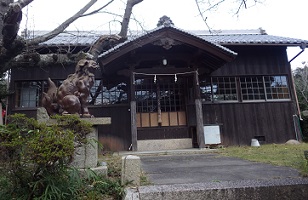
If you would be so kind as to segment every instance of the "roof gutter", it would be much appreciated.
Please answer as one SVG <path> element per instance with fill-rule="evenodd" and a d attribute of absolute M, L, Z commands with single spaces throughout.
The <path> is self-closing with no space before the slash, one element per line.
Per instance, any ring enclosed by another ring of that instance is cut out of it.
<path fill-rule="evenodd" d="M 301 54 L 305 51 L 306 45 L 307 44 L 302 43 L 300 46 L 301 50 L 298 54 L 293 57 L 289 62 L 290 63 L 295 59 Z"/>

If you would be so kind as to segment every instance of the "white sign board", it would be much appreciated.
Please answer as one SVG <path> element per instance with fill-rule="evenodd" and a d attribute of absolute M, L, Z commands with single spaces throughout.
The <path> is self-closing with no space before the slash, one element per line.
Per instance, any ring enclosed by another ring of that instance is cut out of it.
<path fill-rule="evenodd" d="M 221 142 L 220 133 L 220 129 L 219 125 L 207 125 L 209 126 L 204 126 L 204 132 L 205 144 L 220 144 Z"/>

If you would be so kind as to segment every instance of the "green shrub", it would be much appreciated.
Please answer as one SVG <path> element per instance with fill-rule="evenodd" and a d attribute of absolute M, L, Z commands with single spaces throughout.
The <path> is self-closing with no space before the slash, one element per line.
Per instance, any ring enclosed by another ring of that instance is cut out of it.
<path fill-rule="evenodd" d="M 108 177 L 96 174 L 88 169 L 86 175 L 81 176 L 80 172 L 76 169 L 70 167 L 75 147 L 87 143 L 86 136 L 92 129 L 92 125 L 80 119 L 76 116 L 55 116 L 56 122 L 54 125 L 47 125 L 43 123 L 39 123 L 34 119 L 28 118 L 21 114 L 10 115 L 9 125 L 4 126 L 0 126 L 0 199 L 9 199 L 28 200 L 32 199 L 39 200 L 69 200 L 73 199 L 82 200 L 117 199 L 121 199 L 124 194 L 124 188 L 121 184 L 120 170 L 119 166 L 120 162 L 119 158 L 114 159 L 110 164 L 118 167 L 110 167 L 109 173 Z"/>
<path fill-rule="evenodd" d="M 74 187 L 70 181 L 70 177 L 69 170 L 74 152 L 74 141 L 80 143 L 85 142 L 85 135 L 91 131 L 89 124 L 82 124 L 78 118 L 70 116 L 65 116 L 57 117 L 58 124 L 48 126 L 42 123 L 38 123 L 35 119 L 25 117 L 22 113 L 10 116 L 10 124 L 6 126 L 0 126 L 0 153 L 1 175 L 2 173 L 0 189 L 1 191 L 0 195 L 11 196 L 9 199 L 15 198 L 22 199 L 70 199 L 75 192 Z M 7 181 L 7 185 L 4 184 Z"/>
<path fill-rule="evenodd" d="M 306 116 L 302 115 L 302 119 L 304 119 L 300 121 L 301 129 L 303 137 L 303 140 L 306 142 L 308 142 L 308 116 Z"/>

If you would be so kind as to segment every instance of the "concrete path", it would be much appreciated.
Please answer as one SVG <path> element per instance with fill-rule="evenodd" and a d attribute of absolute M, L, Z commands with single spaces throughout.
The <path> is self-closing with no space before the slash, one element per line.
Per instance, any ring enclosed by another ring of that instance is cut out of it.
<path fill-rule="evenodd" d="M 230 157 L 224 157 L 218 154 L 208 151 L 191 149 L 189 150 L 150 152 L 135 152 L 134 154 L 140 156 L 142 170 L 148 178 L 151 185 L 134 188 L 127 188 L 126 193 L 125 200 L 202 200 L 206 199 L 217 200 L 293 200 L 308 200 L 308 178 L 302 178 L 297 170 L 287 167 L 280 167 L 267 164 L 257 163 Z M 130 154 L 133 152 L 126 152 Z"/>
<path fill-rule="evenodd" d="M 150 182 L 155 185 L 170 184 L 202 183 L 218 182 L 225 181 L 256 180 L 267 180 L 291 178 L 301 178 L 297 170 L 287 167 L 280 167 L 267 164 L 257 163 L 235 158 L 226 157 L 213 153 L 204 153 L 206 154 L 167 155 L 153 156 L 149 155 L 145 156 L 141 156 L 142 170 L 147 176 Z"/>

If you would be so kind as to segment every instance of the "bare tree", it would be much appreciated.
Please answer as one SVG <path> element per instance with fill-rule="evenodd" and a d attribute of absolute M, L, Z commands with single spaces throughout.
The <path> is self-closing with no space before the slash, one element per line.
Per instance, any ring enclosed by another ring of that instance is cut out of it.
<path fill-rule="evenodd" d="M 90 0 L 84 7 L 53 30 L 45 34 L 27 39 L 18 36 L 18 32 L 20 28 L 20 23 L 22 19 L 23 9 L 35 0 L 18 0 L 14 2 L 11 0 L 0 0 L 0 12 L 1 16 L 0 23 L 0 28 L 1 32 L 0 37 L 0 74 L 15 66 L 18 66 L 18 63 L 22 62 L 26 59 L 35 61 L 37 65 L 44 63 L 54 62 L 58 61 L 64 63 L 73 61 L 69 59 L 67 54 L 55 55 L 54 54 L 48 55 L 41 55 L 34 50 L 36 46 L 41 43 L 49 40 L 61 33 L 73 22 L 80 18 L 95 14 L 101 11 L 111 4 L 115 0 L 107 0 L 105 5 L 91 12 L 86 12 L 99 0 Z M 121 28 L 118 34 L 112 35 L 103 35 L 94 42 L 85 56 L 91 57 L 94 61 L 102 51 L 126 40 L 127 36 L 129 22 L 131 18 L 133 7 L 144 0 L 127 0 L 124 14 L 122 15 Z M 195 0 L 199 10 L 199 13 L 205 22 L 207 18 L 205 16 L 206 12 L 218 8 L 218 6 L 226 2 L 230 2 L 230 0 Z M 249 7 L 253 3 L 257 3 L 264 0 L 235 0 L 237 9 L 236 13 L 238 13 L 240 9 Z M 116 16 L 120 16 L 117 12 Z"/>
<path fill-rule="evenodd" d="M 296 91 L 298 98 L 298 102 L 301 110 L 303 111 L 308 109 L 308 62 L 302 62 L 303 66 L 301 67 L 296 68 L 293 72 L 294 80 Z"/>
<path fill-rule="evenodd" d="M 98 0 L 90 0 L 84 7 L 53 30 L 45 34 L 29 39 L 25 39 L 17 35 L 20 27 L 20 23 L 22 19 L 22 9 L 34 1 L 32 0 L 21 0 L 14 2 L 11 0 L 2 0 L 0 3 L 2 5 L 0 25 L 2 36 L 1 34 L 0 58 L 0 74 L 15 66 L 10 63 L 13 60 L 23 59 L 25 57 L 19 55 L 24 51 L 26 47 L 35 46 L 51 39 L 63 32 L 70 24 L 80 18 L 97 13 L 111 4 L 114 0 L 109 0 L 105 5 L 98 9 L 89 13 L 86 13 Z M 126 7 L 121 26 L 121 31 L 116 35 L 105 35 L 100 37 L 92 46 L 87 54 L 91 59 L 96 59 L 98 55 L 104 47 L 109 47 L 125 40 L 126 40 L 130 16 L 135 5 L 143 1 L 144 0 L 127 0 Z M 34 53 L 36 59 L 34 60 L 38 61 L 42 59 L 47 61 L 54 61 L 54 59 L 44 56 Z M 67 55 L 60 55 L 65 58 Z M 62 58 L 61 61 L 66 60 Z"/>
<path fill-rule="evenodd" d="M 232 5 L 232 9 L 234 9 L 233 12 L 235 15 L 239 15 L 240 11 L 240 10 L 249 8 L 256 5 L 256 4 L 264 2 L 264 0 L 232 0 L 232 3 L 231 0 L 195 0 L 196 6 L 197 6 L 200 17 L 201 17 L 211 33 L 211 29 L 209 25 L 207 20 L 208 20 L 207 14 L 212 11 L 216 11 L 219 7 L 223 5 L 223 4 L 230 3 L 234 4 L 234 8 Z"/>

